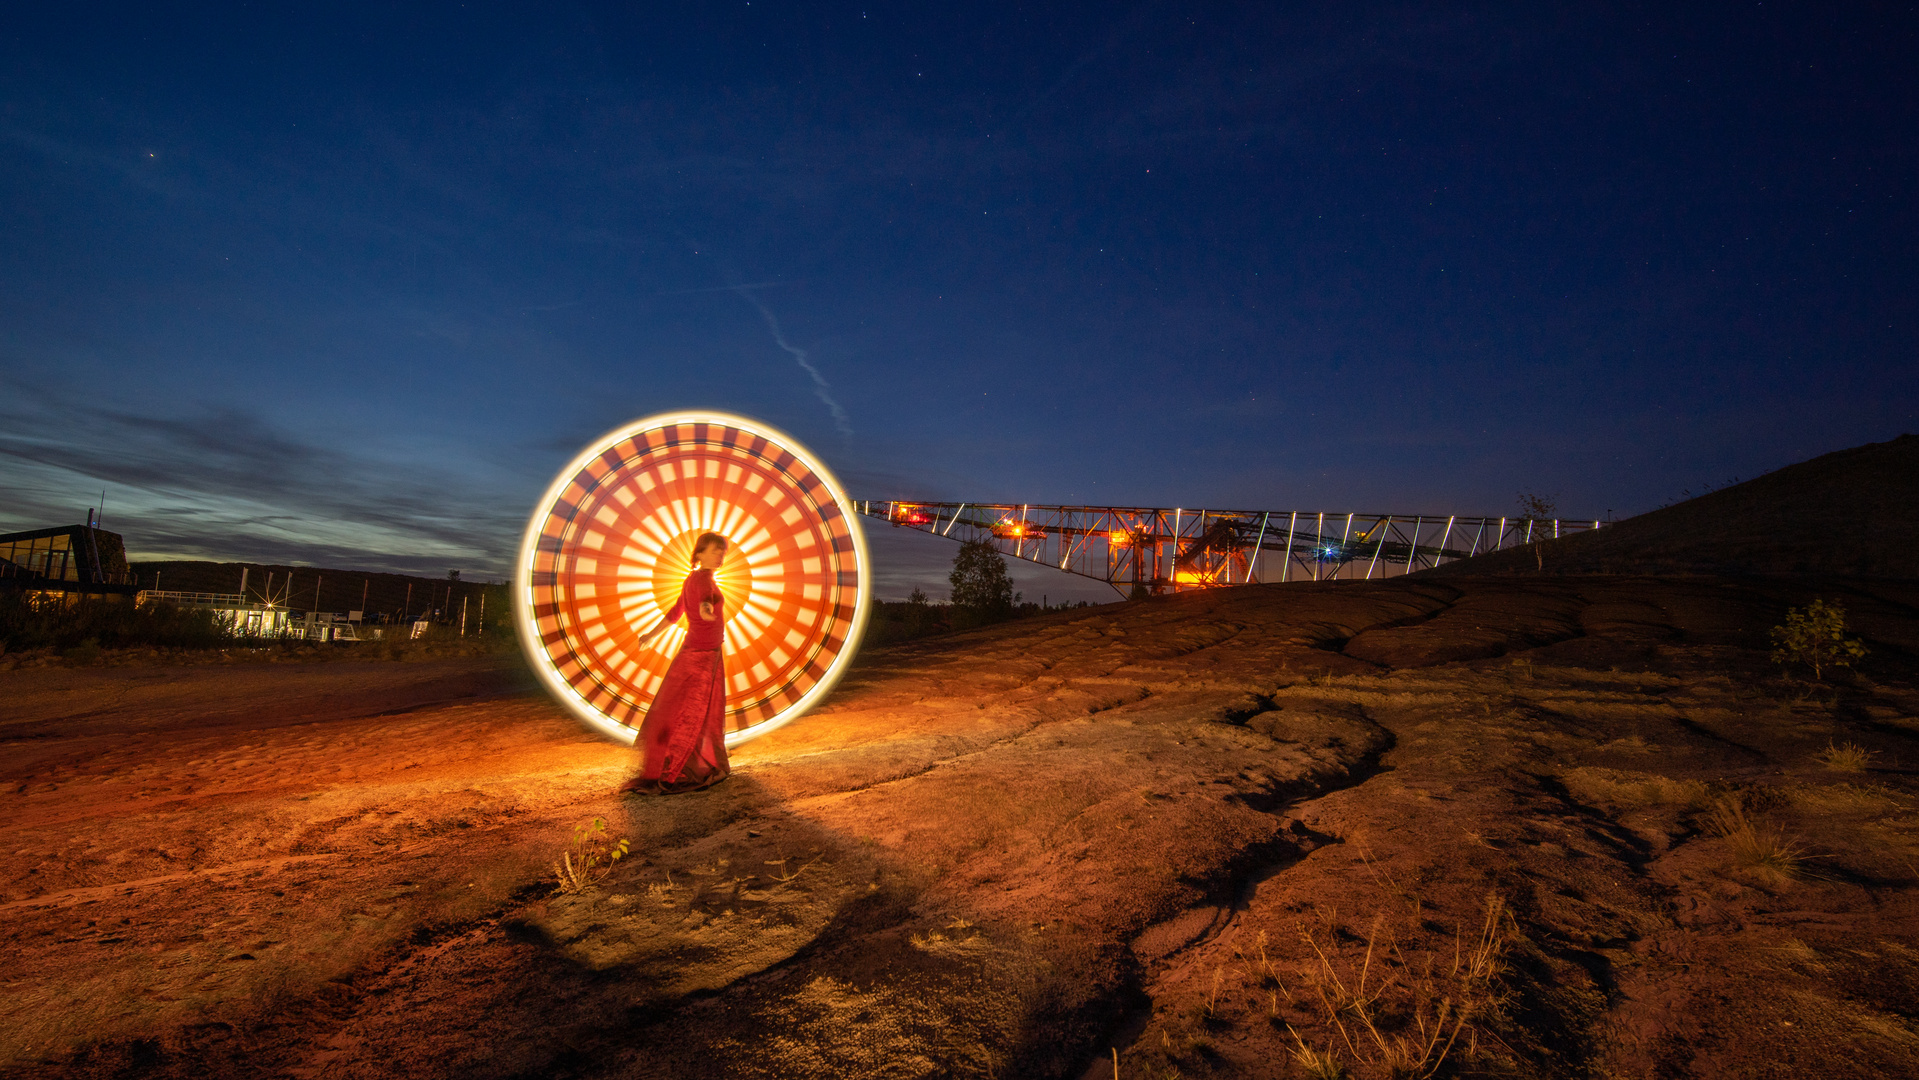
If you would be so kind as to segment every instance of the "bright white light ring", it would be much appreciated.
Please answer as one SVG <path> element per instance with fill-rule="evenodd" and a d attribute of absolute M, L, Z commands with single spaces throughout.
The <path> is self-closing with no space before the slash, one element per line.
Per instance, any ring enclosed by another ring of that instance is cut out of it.
<path fill-rule="evenodd" d="M 719 524 L 736 545 L 717 576 L 727 600 L 728 747 L 790 723 L 831 692 L 857 648 L 870 609 L 869 559 L 853 506 L 830 471 L 793 438 L 756 421 L 719 412 L 678 412 L 639 419 L 600 436 L 560 472 L 530 517 L 515 566 L 515 612 L 521 639 L 536 675 L 561 704 L 593 730 L 629 744 L 683 632 L 671 631 L 640 650 L 630 643 L 676 595 L 693 533 Z"/>

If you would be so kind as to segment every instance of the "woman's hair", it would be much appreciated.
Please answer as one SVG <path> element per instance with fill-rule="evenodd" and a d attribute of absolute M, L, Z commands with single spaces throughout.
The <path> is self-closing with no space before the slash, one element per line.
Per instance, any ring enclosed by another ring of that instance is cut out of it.
<path fill-rule="evenodd" d="M 724 536 L 714 532 L 704 532 L 696 539 L 692 551 L 692 558 L 696 562 L 700 553 L 710 546 L 716 544 L 725 550 L 731 546 Z"/>

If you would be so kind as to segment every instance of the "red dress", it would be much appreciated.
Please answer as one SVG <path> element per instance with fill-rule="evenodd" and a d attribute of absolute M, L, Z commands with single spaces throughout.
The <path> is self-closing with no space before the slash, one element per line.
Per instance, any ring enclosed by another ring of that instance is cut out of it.
<path fill-rule="evenodd" d="M 642 773 L 622 789 L 667 792 L 697 790 L 724 779 L 731 772 L 724 743 L 725 691 L 721 646 L 725 621 L 722 596 L 709 569 L 697 569 L 688 576 L 678 601 L 665 617 L 669 624 L 684 616 L 688 621 L 688 635 L 669 667 L 660 688 L 639 729 L 636 744 L 643 756 Z M 710 603 L 713 616 L 707 620 L 700 615 L 701 602 Z"/>

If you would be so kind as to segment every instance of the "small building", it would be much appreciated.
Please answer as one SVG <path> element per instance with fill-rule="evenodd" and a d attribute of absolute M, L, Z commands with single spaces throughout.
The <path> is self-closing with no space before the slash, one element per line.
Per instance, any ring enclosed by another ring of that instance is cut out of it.
<path fill-rule="evenodd" d="M 288 634 L 293 613 L 285 606 L 260 602 L 240 593 L 233 594 L 202 592 L 167 591 L 154 590 L 140 590 L 136 601 L 141 604 L 167 603 L 178 607 L 210 610 L 237 635 L 257 637 L 278 637 Z"/>
<path fill-rule="evenodd" d="M 89 524 L 39 529 L 0 535 L 0 589 L 18 590 L 39 598 L 72 601 L 84 598 L 132 600 L 138 591 L 130 576 L 122 536 L 98 528 L 89 513 Z"/>
<path fill-rule="evenodd" d="M 361 612 L 356 611 L 343 613 L 335 612 L 304 611 L 293 613 L 289 633 L 293 636 L 314 641 L 360 641 Z M 370 638 L 377 639 L 382 635 L 378 629 L 368 631 Z"/>

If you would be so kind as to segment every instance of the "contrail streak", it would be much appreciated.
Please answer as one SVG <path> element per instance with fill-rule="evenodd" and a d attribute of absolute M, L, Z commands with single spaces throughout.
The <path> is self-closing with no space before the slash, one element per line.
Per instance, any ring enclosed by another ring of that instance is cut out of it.
<path fill-rule="evenodd" d="M 786 339 L 774 313 L 750 291 L 754 286 L 736 286 L 732 289 L 756 308 L 765 320 L 779 347 L 791 354 L 797 363 L 811 378 L 816 396 L 828 407 L 838 430 L 843 436 L 850 437 L 853 433 L 847 413 L 832 395 L 830 384 L 810 361 L 808 351 L 795 346 Z"/>
<path fill-rule="evenodd" d="M 669 296 L 691 295 L 720 292 L 736 292 L 743 290 L 777 287 L 785 283 L 781 282 L 763 282 L 761 283 L 751 283 L 734 286 L 725 286 L 706 288 L 685 289 L 659 292 L 651 295 L 658 297 Z"/>

